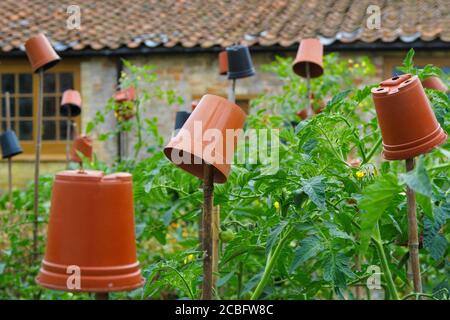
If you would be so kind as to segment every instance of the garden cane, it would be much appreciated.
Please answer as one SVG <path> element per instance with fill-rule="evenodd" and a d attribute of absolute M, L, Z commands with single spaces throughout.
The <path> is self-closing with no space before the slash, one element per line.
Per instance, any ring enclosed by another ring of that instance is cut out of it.
<path fill-rule="evenodd" d="M 407 202 L 408 226 L 408 245 L 410 258 L 411 267 L 413 275 L 413 282 L 414 290 L 417 294 L 422 292 L 422 286 L 420 270 L 419 250 L 418 227 L 417 223 L 416 206 L 416 198 L 414 190 L 413 191 L 408 185 L 406 190 Z M 414 170 L 414 158 L 405 159 L 406 169 L 407 172 Z"/>
<path fill-rule="evenodd" d="M 12 186 L 12 157 L 8 157 L 8 183 L 9 203 L 9 208 L 10 214 L 12 214 L 13 208 Z M 7 130 L 11 130 L 11 119 L 10 98 L 10 93 L 6 92 L 5 96 L 6 102 L 6 110 L 7 126 Z"/>
<path fill-rule="evenodd" d="M 308 105 L 307 106 L 307 117 L 309 117 L 313 115 L 312 103 L 311 94 L 311 82 L 310 67 L 310 63 L 306 63 L 305 68 L 306 68 L 306 72 L 307 90 L 307 101 Z"/>
<path fill-rule="evenodd" d="M 68 114 L 66 124 L 67 131 L 66 138 L 66 164 L 67 168 L 69 167 L 70 157 L 70 147 L 71 135 L 72 119 L 71 108 L 68 108 Z"/>
<path fill-rule="evenodd" d="M 434 114 L 429 100 L 418 77 L 410 74 L 405 74 L 387 79 L 380 83 L 379 87 L 371 88 L 372 95 L 382 136 L 383 146 L 383 158 L 387 160 L 406 160 L 406 173 L 414 170 L 414 158 L 419 155 L 427 153 L 437 146 L 445 142 L 448 136 L 442 129 Z M 414 293 L 422 293 L 419 254 L 418 227 L 417 225 L 415 193 L 408 184 L 406 188 L 407 204 L 408 238 L 409 255 L 413 278 Z"/>
<path fill-rule="evenodd" d="M 213 295 L 214 286 L 213 275 L 213 258 L 215 254 L 213 251 L 213 227 L 213 208 L 214 186 L 214 169 L 212 165 L 205 163 L 203 167 L 204 172 L 203 187 L 203 195 L 204 201 L 203 206 L 202 229 L 202 249 L 204 253 L 203 262 L 202 300 L 211 300 Z"/>
<path fill-rule="evenodd" d="M 36 138 L 35 157 L 34 180 L 34 207 L 33 230 L 33 256 L 36 260 L 38 252 L 38 226 L 39 204 L 39 179 L 41 147 L 42 135 L 41 131 L 42 125 L 43 101 L 44 70 L 40 68 L 39 73 L 39 79 L 38 102 L 37 123 Z"/>

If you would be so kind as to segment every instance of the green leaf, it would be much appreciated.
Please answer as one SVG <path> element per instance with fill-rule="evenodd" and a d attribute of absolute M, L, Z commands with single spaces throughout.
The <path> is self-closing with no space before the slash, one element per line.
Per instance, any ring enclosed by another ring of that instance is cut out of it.
<path fill-rule="evenodd" d="M 409 187 L 415 191 L 424 195 L 431 198 L 432 196 L 432 187 L 430 179 L 424 165 L 423 157 L 419 157 L 415 169 L 405 174 L 400 174 L 400 180 L 402 183 L 406 183 Z"/>
<path fill-rule="evenodd" d="M 307 194 L 311 200 L 316 206 L 322 210 L 326 210 L 325 187 L 325 183 L 322 181 L 326 178 L 323 176 L 317 176 L 312 178 L 305 181 L 301 190 Z"/>
<path fill-rule="evenodd" d="M 290 271 L 292 273 L 301 265 L 309 259 L 316 256 L 325 249 L 322 243 L 320 238 L 316 236 L 311 236 L 304 239 L 300 242 L 299 247 L 295 251 L 293 262 L 291 266 Z"/>
<path fill-rule="evenodd" d="M 337 253 L 330 251 L 328 251 L 323 260 L 323 264 L 324 272 L 323 276 L 325 281 L 332 282 L 336 287 L 345 288 L 347 282 L 347 278 L 354 278 L 355 274 L 351 270 L 351 266 L 352 262 L 351 259 L 342 253 Z"/>
<path fill-rule="evenodd" d="M 450 216 L 450 205 L 446 203 L 439 206 L 433 206 L 434 222 L 430 219 L 426 218 L 424 221 L 424 238 L 423 240 L 424 246 L 430 254 L 433 259 L 437 260 L 441 259 L 444 255 L 447 249 L 448 245 L 446 238 L 441 235 L 440 231 L 445 225 L 447 220 Z"/>
<path fill-rule="evenodd" d="M 389 208 L 397 194 L 403 190 L 398 184 L 396 177 L 392 175 L 386 175 L 378 179 L 364 190 L 361 198 L 359 202 L 359 206 L 363 211 L 361 214 L 361 253 L 364 254 L 368 247 L 370 239 L 374 232 L 376 226 L 383 213 Z"/>
<path fill-rule="evenodd" d="M 235 272 L 233 271 L 229 273 L 223 277 L 220 278 L 217 282 L 217 287 L 220 287 L 227 283 L 235 274 Z"/>

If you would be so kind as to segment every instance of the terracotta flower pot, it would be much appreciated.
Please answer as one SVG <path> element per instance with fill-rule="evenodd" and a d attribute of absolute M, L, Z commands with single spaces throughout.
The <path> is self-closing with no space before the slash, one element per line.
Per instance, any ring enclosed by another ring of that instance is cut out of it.
<path fill-rule="evenodd" d="M 61 108 L 60 112 L 62 116 L 68 116 L 69 114 L 69 109 L 70 111 L 70 115 L 73 116 L 78 116 L 81 112 L 81 102 L 82 102 L 80 93 L 78 91 L 74 90 L 66 90 L 63 94 L 61 104 Z"/>
<path fill-rule="evenodd" d="M 92 144 L 92 140 L 90 137 L 86 136 L 78 136 L 73 142 L 71 152 L 71 161 L 81 163 L 82 161 L 78 155 L 78 151 L 91 161 L 93 148 Z"/>
<path fill-rule="evenodd" d="M 401 160 L 411 158 L 428 152 L 435 147 L 446 141 L 447 135 L 442 129 L 437 121 L 432 109 L 429 101 L 425 94 L 423 87 L 417 76 L 411 76 L 410 74 L 400 75 L 381 82 L 379 88 L 372 88 L 372 96 L 374 101 L 383 140 L 383 155 L 386 160 Z"/>
<path fill-rule="evenodd" d="M 134 101 L 136 98 L 136 92 L 134 87 L 129 87 L 129 88 L 116 92 L 113 97 L 116 102 Z"/>
<path fill-rule="evenodd" d="M 448 92 L 448 88 L 440 78 L 436 76 L 432 76 L 422 80 L 422 84 L 424 88 L 437 90 L 445 93 Z"/>
<path fill-rule="evenodd" d="M 206 162 L 214 167 L 214 182 L 218 183 L 222 183 L 226 182 L 237 141 L 237 137 L 229 134 L 227 135 L 227 129 L 231 130 L 231 133 L 236 133 L 235 130 L 242 129 L 245 121 L 246 115 L 239 106 L 221 97 L 208 94 L 203 96 L 198 105 L 187 120 L 176 136 L 172 138 L 164 150 L 165 155 L 182 169 L 202 179 L 203 177 L 203 166 Z"/>
<path fill-rule="evenodd" d="M 219 74 L 222 75 L 226 75 L 228 71 L 228 58 L 226 50 L 222 51 L 221 51 L 218 56 L 219 64 Z"/>
<path fill-rule="evenodd" d="M 228 79 L 236 79 L 248 77 L 255 75 L 255 71 L 249 49 L 247 46 L 241 45 L 237 45 L 226 48 L 227 55 L 228 59 Z"/>
<path fill-rule="evenodd" d="M 45 256 L 39 273 L 36 280 L 39 285 L 47 288 L 66 291 L 101 292 L 127 291 L 143 286 L 144 282 L 136 256 L 134 216 L 133 209 L 132 176 L 127 173 L 118 173 L 105 176 L 101 171 L 64 171 L 57 174 L 53 186 Z M 75 281 L 71 281 L 70 276 L 78 274 L 73 269 L 79 267 L 80 283 L 80 288 L 74 287 Z"/>
<path fill-rule="evenodd" d="M 175 130 L 181 129 L 186 121 L 189 117 L 191 113 L 184 111 L 180 111 L 176 113 L 175 126 Z"/>
<path fill-rule="evenodd" d="M 26 53 L 32 67 L 33 72 L 37 72 L 42 69 L 45 71 L 50 68 L 57 64 L 61 59 L 55 51 L 48 40 L 45 35 L 41 33 L 27 40 L 25 44 Z"/>
<path fill-rule="evenodd" d="M 0 139 L 0 143 L 2 151 L 2 157 L 3 159 L 8 158 L 10 158 L 20 154 L 24 152 L 23 151 L 21 147 L 18 139 L 14 131 L 10 130 L 7 130 L 1 134 Z"/>
<path fill-rule="evenodd" d="M 321 44 L 319 39 L 303 39 L 300 44 L 297 54 L 292 67 L 294 72 L 298 75 L 305 78 L 307 77 L 306 66 L 309 63 L 310 73 L 310 77 L 315 78 L 321 76 L 323 73 L 323 45 Z"/>

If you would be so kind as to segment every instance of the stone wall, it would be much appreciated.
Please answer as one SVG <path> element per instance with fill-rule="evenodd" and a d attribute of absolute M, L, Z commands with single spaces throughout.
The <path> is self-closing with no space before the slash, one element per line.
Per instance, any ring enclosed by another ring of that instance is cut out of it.
<path fill-rule="evenodd" d="M 181 54 L 156 54 L 127 58 L 133 63 L 140 65 L 147 64 L 156 65 L 159 78 L 159 84 L 164 88 L 172 88 L 185 99 L 185 104 L 168 107 L 158 101 L 152 101 L 143 107 L 146 117 L 157 117 L 159 125 L 160 132 L 164 137 L 169 138 L 174 124 L 176 111 L 183 110 L 190 111 L 190 106 L 192 99 L 201 97 L 204 93 L 209 93 L 226 96 L 229 84 L 226 77 L 218 75 L 217 54 L 207 53 Z M 115 90 L 117 75 L 116 63 L 118 58 L 100 57 L 82 58 L 81 65 L 81 87 L 83 102 L 82 126 L 84 132 L 86 124 L 94 117 L 96 111 L 102 109 Z M 274 61 L 275 53 L 265 52 L 252 53 L 253 60 L 257 71 L 257 76 L 237 81 L 237 98 L 250 99 L 264 92 L 275 91 L 280 85 L 279 81 L 272 75 L 261 71 L 261 65 Z M 353 52 L 341 53 L 342 57 L 349 58 L 361 55 L 369 55 L 377 67 L 378 73 L 374 79 L 369 79 L 371 83 L 381 80 L 385 75 L 382 67 L 389 61 L 400 61 L 407 52 L 381 52 L 373 51 L 371 52 Z M 33 178 L 33 167 L 32 162 L 14 162 L 15 186 L 22 187 Z M 95 140 L 95 151 L 100 160 L 111 162 L 117 155 L 117 142 L 115 138 L 105 143 Z M 416 54 L 418 60 L 435 63 L 433 59 L 450 66 L 450 52 L 438 52 L 420 52 Z M 41 169 L 43 173 L 54 173 L 64 168 L 64 162 L 42 162 Z M 6 189 L 7 166 L 5 161 L 0 161 L 0 193 Z M 99 129 L 111 128 L 116 122 L 111 114 Z M 132 140 L 127 144 L 132 148 Z M 292 57 L 295 53 L 289 53 Z"/>

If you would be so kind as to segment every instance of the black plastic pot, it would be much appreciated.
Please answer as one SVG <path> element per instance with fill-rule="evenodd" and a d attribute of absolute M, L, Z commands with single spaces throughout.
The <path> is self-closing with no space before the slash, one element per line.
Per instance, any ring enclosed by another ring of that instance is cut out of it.
<path fill-rule="evenodd" d="M 241 45 L 237 45 L 235 46 L 231 46 L 226 49 L 228 58 L 228 79 L 236 79 L 249 77 L 255 75 L 255 70 L 252 61 L 251 57 L 250 52 L 247 46 Z"/>
<path fill-rule="evenodd" d="M 180 111 L 176 113 L 175 126 L 175 130 L 181 129 L 186 121 L 189 117 L 191 113 L 184 111 Z"/>
<path fill-rule="evenodd" d="M 23 151 L 18 140 L 16 135 L 14 131 L 10 130 L 6 130 L 0 137 L 0 143 L 2 151 L 2 158 L 4 159 L 13 157 L 19 154 L 23 153 Z"/>

